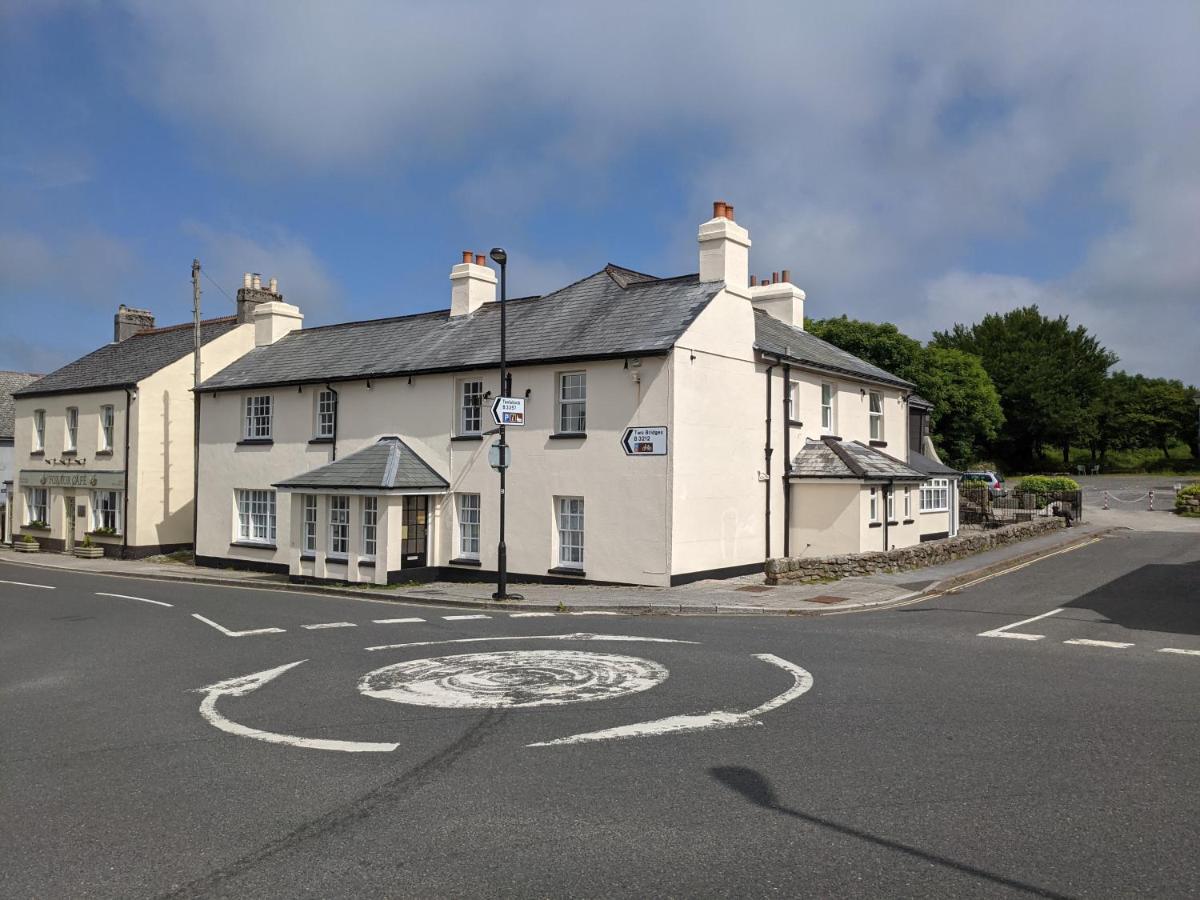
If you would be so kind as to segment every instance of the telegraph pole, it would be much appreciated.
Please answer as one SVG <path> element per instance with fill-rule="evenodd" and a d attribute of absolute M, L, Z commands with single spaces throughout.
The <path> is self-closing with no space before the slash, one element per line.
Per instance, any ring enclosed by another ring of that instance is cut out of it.
<path fill-rule="evenodd" d="M 196 556 L 198 521 L 200 436 L 200 405 L 201 401 L 199 387 L 201 380 L 201 311 L 200 300 L 201 296 L 200 279 L 201 265 L 199 260 L 194 258 L 191 270 L 193 297 L 194 350 L 193 429 L 193 564 Z"/>

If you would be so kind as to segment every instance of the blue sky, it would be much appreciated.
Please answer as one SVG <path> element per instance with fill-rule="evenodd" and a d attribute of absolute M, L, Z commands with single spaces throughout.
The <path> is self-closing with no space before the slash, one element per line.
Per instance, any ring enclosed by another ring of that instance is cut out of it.
<path fill-rule="evenodd" d="M 150 307 L 164 325 L 190 318 L 190 259 L 203 261 L 205 313 L 228 313 L 243 270 L 274 276 L 311 325 L 413 312 L 448 306 L 448 272 L 462 249 L 508 248 L 513 294 L 549 291 L 612 261 L 662 275 L 696 271 L 695 231 L 716 198 L 730 201 L 754 240 L 752 271 L 790 270 L 809 296 L 808 313 L 893 321 L 916 336 L 1029 302 L 1087 325 L 1134 370 L 1200 382 L 1200 166 L 1200 6 L 1157 2 L 1152 16 L 1123 3 L 859 4 L 846 11 L 813 4 L 512 4 L 41 2 L 14 0 L 0 14 L 0 368 L 47 371 L 107 341 L 117 303 Z"/>

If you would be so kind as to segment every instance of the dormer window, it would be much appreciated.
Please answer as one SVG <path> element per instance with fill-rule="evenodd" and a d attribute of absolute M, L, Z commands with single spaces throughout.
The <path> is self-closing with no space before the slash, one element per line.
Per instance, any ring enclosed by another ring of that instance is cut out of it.
<path fill-rule="evenodd" d="M 268 395 L 255 395 L 245 397 L 245 430 L 244 437 L 248 440 L 270 440 L 272 436 L 272 397 Z"/>

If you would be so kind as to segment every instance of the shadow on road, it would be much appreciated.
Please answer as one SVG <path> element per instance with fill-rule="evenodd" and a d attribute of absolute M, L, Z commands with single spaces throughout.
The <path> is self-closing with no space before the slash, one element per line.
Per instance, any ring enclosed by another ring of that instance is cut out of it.
<path fill-rule="evenodd" d="M 1103 616 L 1110 622 L 1129 629 L 1191 635 L 1200 634 L 1200 561 L 1179 564 L 1147 564 L 1065 604 L 1065 608 L 1089 609 Z"/>
<path fill-rule="evenodd" d="M 851 827 L 792 809 L 782 804 L 767 779 L 754 769 L 732 766 L 720 766 L 709 770 L 713 778 L 751 802 L 765 809 L 795 818 L 806 823 L 820 827 L 959 872 L 1038 897 L 1053 898 L 1064 898 L 1068 896 L 1005 877 Z"/>

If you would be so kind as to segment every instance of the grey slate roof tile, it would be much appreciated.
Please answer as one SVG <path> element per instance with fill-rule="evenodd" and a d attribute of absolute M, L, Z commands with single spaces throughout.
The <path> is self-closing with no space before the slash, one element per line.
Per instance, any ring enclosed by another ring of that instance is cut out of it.
<path fill-rule="evenodd" d="M 927 478 L 925 474 L 879 450 L 856 441 L 841 441 L 833 437 L 827 437 L 817 441 L 808 440 L 793 460 L 789 474 L 794 477 L 817 478 L 921 480 Z"/>
<path fill-rule="evenodd" d="M 498 366 L 500 304 L 488 303 L 471 315 L 451 318 L 447 310 L 401 317 L 296 330 L 270 346 L 255 349 L 202 383 L 203 390 L 228 390 L 277 384 L 311 383 L 436 371 L 449 371 Z M 668 350 L 721 288 L 723 282 L 701 283 L 696 275 L 661 280 L 612 265 L 601 271 L 546 296 L 507 301 L 507 355 L 510 365 L 627 355 L 647 355 Z"/>
<path fill-rule="evenodd" d="M 755 310 L 756 346 L 759 350 L 778 356 L 790 361 L 833 373 L 860 377 L 868 380 L 911 389 L 913 384 L 863 360 L 817 337 L 778 320 L 761 310 Z"/>
<path fill-rule="evenodd" d="M 398 436 L 385 436 L 375 443 L 340 459 L 275 484 L 279 488 L 323 490 L 347 489 L 360 490 L 447 490 L 449 483 Z"/>
<path fill-rule="evenodd" d="M 41 375 L 10 371 L 0 371 L 0 440 L 11 439 L 14 435 L 15 407 L 14 392 L 39 379 Z"/>
<path fill-rule="evenodd" d="M 159 370 L 191 353 L 193 349 L 193 325 L 186 324 L 142 331 L 122 341 L 108 344 L 50 373 L 15 393 L 18 397 L 90 391 L 131 386 Z M 201 346 L 237 327 L 236 318 L 232 316 L 201 322 Z"/>
<path fill-rule="evenodd" d="M 910 450 L 908 456 L 908 462 L 911 467 L 928 475 L 961 475 L 959 471 L 925 455 L 917 451 Z"/>

